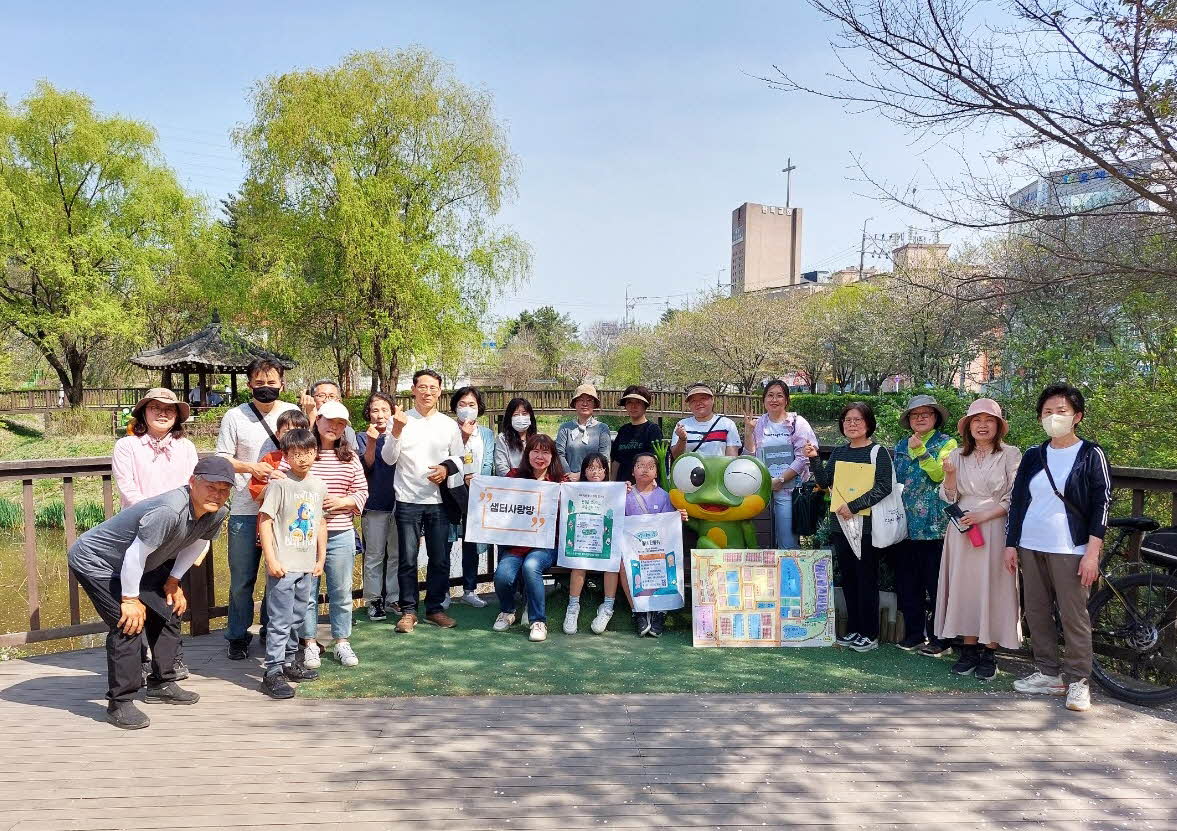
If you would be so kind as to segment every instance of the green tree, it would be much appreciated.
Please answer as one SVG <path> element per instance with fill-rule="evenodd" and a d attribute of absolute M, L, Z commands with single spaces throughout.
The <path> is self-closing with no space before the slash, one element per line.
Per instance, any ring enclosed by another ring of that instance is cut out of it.
<path fill-rule="evenodd" d="M 507 343 L 522 334 L 530 335 L 533 340 L 533 345 L 540 358 L 543 377 L 554 378 L 558 376 L 562 358 L 573 349 L 579 328 L 569 315 L 557 312 L 552 306 L 543 306 L 533 312 L 525 310 L 516 318 L 506 323 L 505 333 Z"/>
<path fill-rule="evenodd" d="M 253 89 L 253 120 L 234 134 L 250 166 L 243 198 L 252 204 L 237 219 L 252 225 L 241 236 L 249 241 L 252 261 L 269 273 L 271 282 L 299 284 L 310 291 L 290 287 L 296 301 L 278 308 L 295 327 L 328 297 L 340 336 L 358 341 L 358 354 L 372 372 L 376 388 L 394 390 L 403 357 L 427 353 L 453 327 L 475 328 L 492 295 L 527 274 L 530 252 L 518 236 L 494 226 L 493 219 L 514 192 L 517 163 L 493 114 L 490 96 L 459 83 L 448 66 L 420 48 L 395 52 L 358 52 L 329 69 L 295 71 L 265 79 Z M 342 356 L 349 345 L 328 334 Z"/>
<path fill-rule="evenodd" d="M 0 277 L 0 320 L 31 343 L 56 374 L 72 407 L 81 404 L 87 365 L 96 351 L 112 344 L 135 344 L 144 341 L 144 292 L 173 274 L 180 244 L 200 231 L 199 205 L 186 194 L 158 154 L 153 130 L 143 123 L 97 114 L 90 99 L 42 82 L 17 108 L 0 98 L 0 254 L 5 262 Z"/>

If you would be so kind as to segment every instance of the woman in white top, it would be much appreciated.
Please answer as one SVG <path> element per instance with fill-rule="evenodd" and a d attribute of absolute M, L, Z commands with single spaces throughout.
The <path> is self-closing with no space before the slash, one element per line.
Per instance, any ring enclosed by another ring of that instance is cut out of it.
<path fill-rule="evenodd" d="M 792 529 L 792 493 L 809 472 L 809 461 L 804 452 L 806 443 L 819 444 L 811 425 L 801 416 L 788 410 L 790 399 L 788 387 L 783 380 L 775 379 L 765 383 L 762 399 L 766 412 L 757 418 L 745 414 L 745 452 L 757 456 L 767 467 L 772 478 L 775 547 L 782 549 L 796 549 L 798 540 Z"/>
<path fill-rule="evenodd" d="M 510 470 L 518 468 L 522 463 L 524 448 L 528 439 L 538 433 L 533 407 L 527 399 L 518 396 L 510 401 L 505 410 L 499 433 L 494 442 L 493 471 L 495 476 L 506 476 Z"/>

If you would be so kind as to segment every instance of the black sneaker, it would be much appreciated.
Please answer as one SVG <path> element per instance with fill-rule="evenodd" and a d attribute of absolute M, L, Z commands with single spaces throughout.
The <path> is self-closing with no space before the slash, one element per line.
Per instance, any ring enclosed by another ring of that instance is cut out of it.
<path fill-rule="evenodd" d="M 372 621 L 378 621 L 385 620 L 387 616 L 384 601 L 380 598 L 375 598 L 367 602 L 367 611 L 368 619 Z"/>
<path fill-rule="evenodd" d="M 871 651 L 877 649 L 879 645 L 878 639 L 872 639 L 860 634 L 857 639 L 852 643 L 847 646 L 852 650 L 861 653 Z"/>
<path fill-rule="evenodd" d="M 636 632 L 639 637 L 643 637 L 649 635 L 652 630 L 652 624 L 649 612 L 634 612 L 633 617 Z"/>
<path fill-rule="evenodd" d="M 918 650 L 921 655 L 938 658 L 943 655 L 950 652 L 952 648 L 951 642 L 933 639 Z"/>
<path fill-rule="evenodd" d="M 926 643 L 925 638 L 921 635 L 908 635 L 896 645 L 899 649 L 910 652 L 918 649 Z"/>
<path fill-rule="evenodd" d="M 977 665 L 974 672 L 974 676 L 977 680 L 984 681 L 988 681 L 993 680 L 997 673 L 997 669 L 994 650 L 987 647 L 982 647 L 979 653 Z"/>
<path fill-rule="evenodd" d="M 951 666 L 951 671 L 957 675 L 966 676 L 972 675 L 978 668 L 980 658 L 979 649 L 976 645 L 965 644 L 961 648 L 960 658 Z"/>
<path fill-rule="evenodd" d="M 197 703 L 200 698 L 199 694 L 181 688 L 175 682 L 167 681 L 157 684 L 148 683 L 145 701 L 149 703 L 164 703 L 178 705 L 191 705 Z"/>
<path fill-rule="evenodd" d="M 293 681 L 309 681 L 316 680 L 320 677 L 318 672 L 305 666 L 302 662 L 297 660 L 293 662 L 285 664 L 282 671 L 286 678 Z"/>
<path fill-rule="evenodd" d="M 150 718 L 129 701 L 122 702 L 111 702 L 108 706 L 106 716 L 107 721 L 117 727 L 128 730 L 143 729 L 150 725 Z"/>
<path fill-rule="evenodd" d="M 248 639 L 241 639 L 239 640 L 229 640 L 227 648 L 227 656 L 229 660 L 238 661 L 247 659 L 249 643 Z"/>
<path fill-rule="evenodd" d="M 665 616 L 665 612 L 649 612 L 650 624 L 650 629 L 649 636 L 657 638 L 664 632 Z"/>
<path fill-rule="evenodd" d="M 841 646 L 849 646 L 856 641 L 857 641 L 860 636 L 857 632 L 847 632 L 847 633 L 836 638 L 835 644 Z"/>
<path fill-rule="evenodd" d="M 265 674 L 261 682 L 261 690 L 274 699 L 289 699 L 295 697 L 295 690 L 288 682 L 284 676 L 282 671 L 273 671 Z"/>
<path fill-rule="evenodd" d="M 178 656 L 173 666 L 172 680 L 177 681 L 184 680 L 190 677 L 190 673 L 189 669 L 184 663 Z"/>

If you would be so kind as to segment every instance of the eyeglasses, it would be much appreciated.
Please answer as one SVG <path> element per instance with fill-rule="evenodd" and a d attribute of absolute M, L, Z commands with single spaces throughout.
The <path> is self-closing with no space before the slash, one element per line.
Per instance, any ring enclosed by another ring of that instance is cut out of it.
<path fill-rule="evenodd" d="M 860 418 L 845 418 L 842 423 L 845 425 L 858 424 L 866 424 L 865 420 Z"/>

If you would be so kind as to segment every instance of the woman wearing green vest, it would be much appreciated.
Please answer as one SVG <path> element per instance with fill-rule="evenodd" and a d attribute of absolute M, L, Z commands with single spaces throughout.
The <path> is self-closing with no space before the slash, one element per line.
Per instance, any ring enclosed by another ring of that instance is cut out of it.
<path fill-rule="evenodd" d="M 898 606 L 905 623 L 905 635 L 898 647 L 908 651 L 919 649 L 922 654 L 938 657 L 949 649 L 949 644 L 935 638 L 933 624 L 946 521 L 938 490 L 945 477 L 943 463 L 959 443 L 940 429 L 948 419 L 948 411 L 930 395 L 916 395 L 910 399 L 900 418 L 900 425 L 911 433 L 897 442 L 894 455 L 896 480 L 904 486 L 902 497 L 907 516 L 908 538 L 894 546 L 893 560 Z"/>

